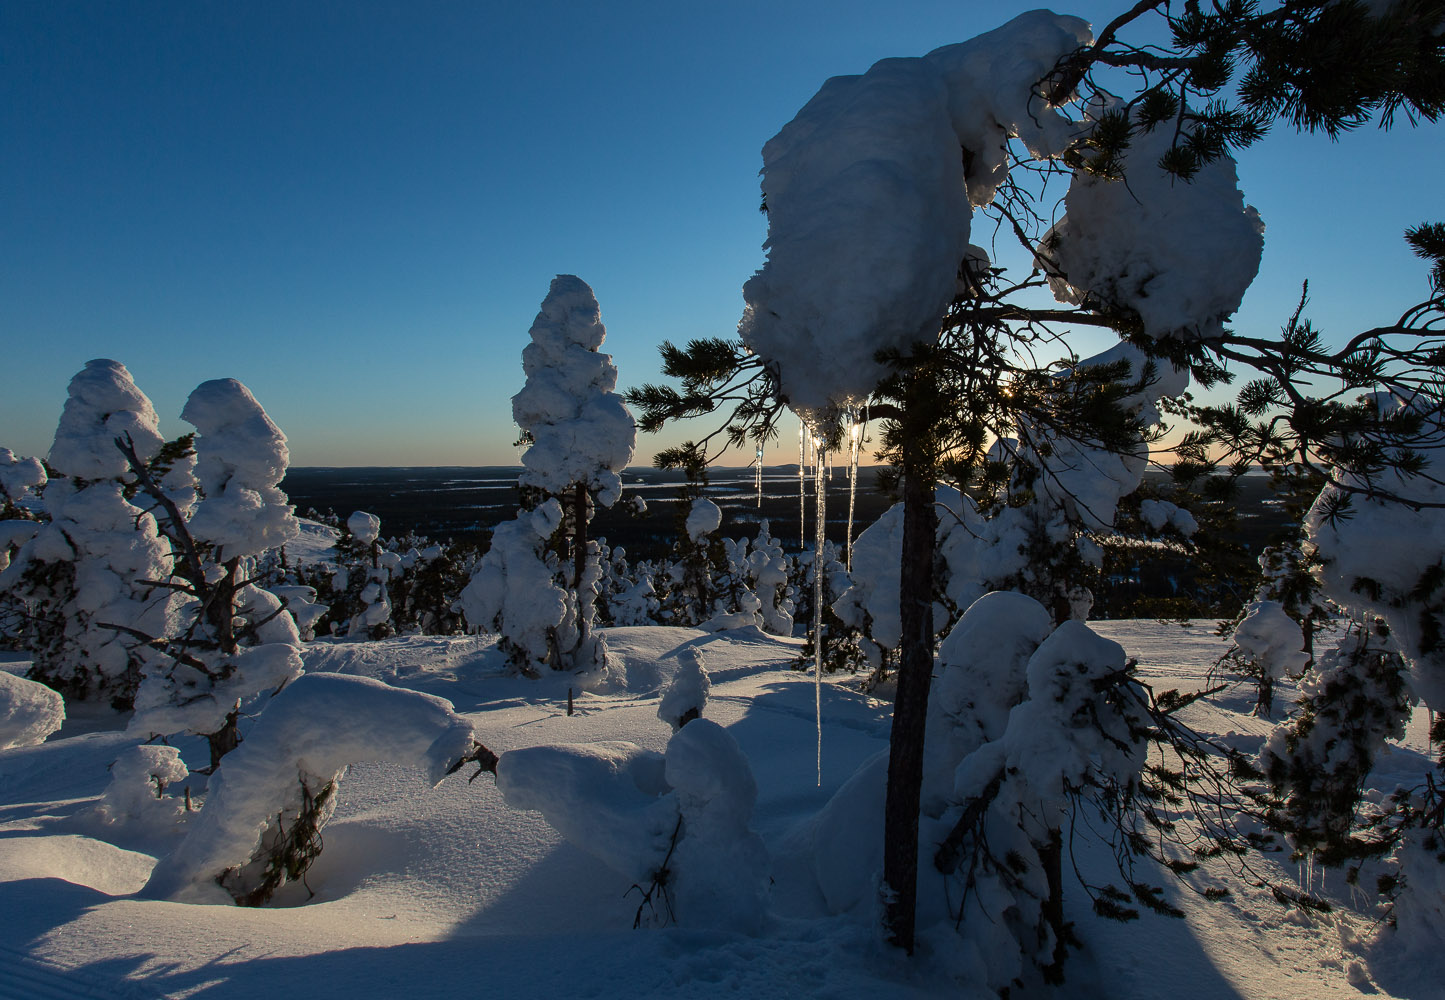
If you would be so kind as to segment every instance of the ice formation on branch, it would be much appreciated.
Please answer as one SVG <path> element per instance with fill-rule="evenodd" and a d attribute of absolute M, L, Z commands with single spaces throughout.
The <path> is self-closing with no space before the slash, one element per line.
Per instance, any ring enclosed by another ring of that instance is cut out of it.
<path fill-rule="evenodd" d="M 214 903 L 232 899 L 244 905 L 259 905 L 284 883 L 298 878 L 320 850 L 319 832 L 335 809 L 337 787 L 347 766 L 360 761 L 382 761 L 422 768 L 426 782 L 434 786 L 473 746 L 472 726 L 442 698 L 389 686 L 368 678 L 331 674 L 313 674 L 299 678 L 267 705 L 244 744 L 228 756 L 224 767 L 212 776 L 204 806 L 177 849 L 158 863 L 144 891 L 145 895 L 185 902 Z"/>
<path fill-rule="evenodd" d="M 1045 255 L 1057 263 L 1059 273 L 1050 277 L 1051 288 L 1061 301 L 1137 312 L 1147 335 L 1156 338 L 1206 339 L 1222 335 L 1224 322 L 1236 311 L 1257 272 L 1262 254 L 1264 227 L 1257 211 L 1243 202 L 1233 159 L 1226 154 L 1202 166 L 1187 183 L 1164 171 L 1156 163 L 1175 139 L 1175 130 L 1166 125 L 1134 136 L 1124 158 L 1122 182 L 1077 171 L 1065 200 L 1066 214 L 1044 238 Z"/>
<path fill-rule="evenodd" d="M 47 478 L 43 464 L 36 458 L 18 458 L 9 448 L 0 448 L 0 508 L 17 504 L 30 493 L 38 490 L 46 484 Z"/>
<path fill-rule="evenodd" d="M 48 461 L 59 475 L 46 485 L 45 502 L 52 519 L 27 541 L 0 578 L 0 587 L 36 608 L 32 676 L 73 698 L 110 700 L 127 707 L 133 697 L 141 667 L 149 652 L 130 630 L 152 637 L 166 633 L 171 594 L 152 585 L 171 575 L 170 553 L 151 515 L 126 500 L 125 491 L 131 484 L 127 461 L 116 446 L 117 437 L 129 440 L 142 460 L 153 458 L 163 444 L 153 407 L 120 362 L 95 359 L 73 378 Z"/>
<path fill-rule="evenodd" d="M 1016 136 L 1042 157 L 1063 152 L 1072 124 L 1035 97 L 1035 85 L 1067 54 L 1091 38 L 1085 21 L 1034 10 L 970 41 L 937 49 L 922 58 L 882 59 L 861 76 L 833 77 L 764 148 L 763 187 L 769 225 L 767 264 L 744 285 L 745 310 L 738 330 L 745 344 L 776 370 L 781 397 L 799 412 L 827 410 L 866 398 L 886 371 L 874 358 L 880 350 L 907 352 L 914 343 L 935 341 L 945 309 L 956 293 L 959 267 L 968 253 L 972 206 L 988 202 L 1007 171 L 1003 147 Z"/>
<path fill-rule="evenodd" d="M 616 391 L 617 370 L 609 355 L 597 351 L 607 336 L 593 290 L 575 275 L 557 275 L 529 332 L 533 341 L 522 350 L 526 385 L 512 398 L 513 416 L 530 445 L 521 458 L 524 469 L 519 481 L 557 495 L 580 483 L 605 507 L 610 507 L 621 495 L 620 473 L 632 459 L 636 434 L 635 423 Z"/>
<path fill-rule="evenodd" d="M 285 438 L 245 385 L 231 378 L 206 381 L 190 394 L 181 416 L 197 428 L 195 474 L 204 496 L 190 519 L 190 529 L 195 538 L 216 546 L 218 563 L 278 548 L 297 536 L 299 529 L 292 507 L 279 487 L 290 461 Z"/>

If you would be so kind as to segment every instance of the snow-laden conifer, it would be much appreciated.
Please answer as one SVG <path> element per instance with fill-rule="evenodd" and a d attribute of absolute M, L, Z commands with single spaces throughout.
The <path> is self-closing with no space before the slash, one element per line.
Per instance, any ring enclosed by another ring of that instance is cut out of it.
<path fill-rule="evenodd" d="M 119 437 L 129 441 L 140 464 L 153 460 L 163 445 L 154 408 L 119 361 L 94 360 L 73 378 L 48 460 L 57 475 L 45 485 L 45 506 L 51 518 L 20 550 L 0 579 L 0 588 L 18 596 L 29 608 L 33 664 L 30 675 L 72 698 L 105 700 L 128 707 L 134 699 L 143 664 L 152 653 L 136 636 L 162 636 L 169 626 L 170 592 L 158 586 L 171 575 L 171 556 L 152 516 L 127 499 L 134 486 L 134 472 L 115 444 Z M 21 477 L 34 481 L 33 469 Z"/>
<path fill-rule="evenodd" d="M 194 441 L 196 482 L 203 496 L 188 519 L 161 484 L 138 470 L 134 452 L 127 453 L 145 496 L 163 513 L 163 529 L 174 551 L 174 581 L 183 600 L 170 631 L 151 633 L 150 647 L 163 653 L 147 665 L 129 728 L 139 734 L 171 734 L 186 731 L 209 737 L 213 767 L 239 742 L 237 720 L 242 700 L 278 689 L 301 674 L 299 629 L 278 598 L 252 581 L 255 560 L 294 537 L 300 528 L 280 484 L 290 460 L 285 438 L 247 388 L 233 378 L 204 382 L 191 395 L 181 415 L 198 429 Z"/>

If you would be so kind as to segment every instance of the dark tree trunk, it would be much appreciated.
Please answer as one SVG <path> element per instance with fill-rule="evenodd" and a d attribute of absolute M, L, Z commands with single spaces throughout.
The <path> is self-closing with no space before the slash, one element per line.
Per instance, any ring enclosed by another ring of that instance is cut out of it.
<path fill-rule="evenodd" d="M 890 893 L 885 909 L 889 940 L 912 955 L 914 945 L 918 860 L 918 834 L 926 716 L 933 658 L 932 583 L 935 542 L 935 516 L 930 478 L 925 471 L 932 466 L 914 447 L 904 446 L 904 524 L 900 584 L 901 653 L 891 734 L 884 830 L 884 879 Z"/>
<path fill-rule="evenodd" d="M 224 724 L 220 730 L 206 735 L 210 750 L 210 765 L 212 773 L 218 767 L 223 756 L 236 748 L 240 742 L 238 726 L 238 709 L 233 709 L 227 716 Z"/>
<path fill-rule="evenodd" d="M 1049 895 L 1041 907 L 1041 914 L 1045 923 L 1054 935 L 1054 949 L 1051 963 L 1042 970 L 1045 982 L 1056 985 L 1064 982 L 1064 965 L 1070 934 L 1064 920 L 1062 864 L 1062 836 L 1060 830 L 1052 830 L 1049 843 L 1040 849 L 1039 856 L 1045 872 Z"/>

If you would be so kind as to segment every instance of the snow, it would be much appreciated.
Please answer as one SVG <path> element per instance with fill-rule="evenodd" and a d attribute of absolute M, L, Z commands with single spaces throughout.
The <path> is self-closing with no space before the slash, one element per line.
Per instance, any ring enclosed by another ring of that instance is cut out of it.
<path fill-rule="evenodd" d="M 0 995 L 234 998 L 299 993 L 319 998 L 499 996 L 694 997 L 980 997 L 951 977 L 941 938 L 928 935 L 911 961 L 882 945 L 873 929 L 875 869 L 853 863 L 880 839 L 882 780 L 869 781 L 886 759 L 889 707 L 851 689 L 847 675 L 824 684 L 824 722 L 829 749 L 821 789 L 814 787 L 812 681 L 788 669 L 801 641 L 650 626 L 607 631 L 609 650 L 620 661 L 618 688 L 580 693 L 574 716 L 564 713 L 569 677 L 512 677 L 491 637 L 407 637 L 372 643 L 317 643 L 304 654 L 313 669 L 373 675 L 447 697 L 502 760 L 526 747 L 594 746 L 620 740 L 661 757 L 670 738 L 655 712 L 685 648 L 702 649 L 713 685 L 706 718 L 730 734 L 748 761 L 758 792 L 749 823 L 772 859 L 769 913 L 759 936 L 693 925 L 631 931 L 639 899 L 630 879 L 561 836 L 538 812 L 512 810 L 485 773 L 470 785 L 460 773 L 431 788 L 421 766 L 355 763 L 342 784 L 321 854 L 305 879 L 317 895 L 309 903 L 253 910 L 225 904 L 180 905 L 137 893 L 176 836 L 82 824 L 74 813 L 98 801 L 111 779 L 105 768 L 136 741 L 96 721 L 39 746 L 0 751 L 0 905 L 7 916 Z M 1391 936 L 1331 873 L 1334 913 L 1300 917 L 1275 903 L 1268 893 L 1212 867 L 1205 884 L 1230 888 L 1230 898 L 1211 903 L 1179 885 L 1165 884 L 1168 898 L 1188 915 L 1176 921 L 1147 913 L 1128 925 L 1095 919 L 1065 865 L 1067 914 L 1089 950 L 1071 954 L 1062 996 L 1135 1000 L 1174 995 L 1198 1000 L 1428 997 L 1438 992 L 1439 951 L 1398 964 L 1376 954 L 1375 935 Z M 1226 645 L 1205 622 L 1188 629 L 1156 622 L 1103 622 L 1090 627 L 1124 645 L 1156 688 L 1199 688 Z M 1222 738 L 1261 741 L 1271 725 L 1249 715 L 1253 696 L 1196 703 L 1187 721 Z M 1422 719 L 1415 719 L 1404 743 L 1390 745 L 1371 784 L 1389 789 L 1399 772 L 1428 767 Z M 1078 862 L 1097 877 L 1112 865 L 1082 824 L 1074 847 Z M 1297 872 L 1281 853 L 1258 857 L 1259 870 L 1288 885 Z M 200 741 L 180 741 L 183 759 L 197 767 L 207 760 Z"/>
<path fill-rule="evenodd" d="M 347 521 L 347 529 L 360 545 L 366 546 L 376 541 L 380 533 L 381 522 L 378 516 L 363 511 L 356 511 L 351 514 Z"/>
<path fill-rule="evenodd" d="M 99 359 L 88 362 L 83 370 L 73 377 L 48 459 L 50 465 L 63 475 L 88 480 L 122 477 L 128 472 L 127 460 L 115 446 L 115 438 L 129 435 L 139 459 L 153 458 L 164 442 L 158 430 L 158 418 L 150 399 L 136 387 L 128 370 L 118 361 Z"/>
<path fill-rule="evenodd" d="M 1234 639 L 1241 652 L 1263 670 L 1267 676 L 1276 679 L 1286 676 L 1299 676 L 1311 659 L 1304 649 L 1304 637 L 1302 629 L 1287 613 L 1280 603 L 1266 600 L 1253 602 L 1247 606 L 1245 617 L 1235 630 Z"/>
<path fill-rule="evenodd" d="M 526 385 L 512 398 L 513 418 L 532 442 L 522 456 L 522 482 L 558 495 L 575 484 L 584 484 L 602 506 L 611 507 L 621 495 L 620 473 L 632 460 L 636 435 L 635 422 L 615 391 L 618 374 L 610 355 L 598 351 L 606 336 L 595 294 L 585 282 L 573 275 L 557 275 L 529 332 L 532 340 L 522 351 Z"/>
<path fill-rule="evenodd" d="M 0 750 L 39 744 L 61 727 L 65 719 L 65 707 L 61 695 L 46 685 L 4 672 L 0 672 Z"/>
<path fill-rule="evenodd" d="M 223 895 L 215 883 L 220 876 L 249 862 L 272 818 L 294 809 L 293 797 L 298 778 L 314 792 L 327 782 L 337 782 L 347 765 L 360 761 L 386 761 L 423 768 L 427 782 L 435 786 L 472 745 L 472 725 L 454 713 L 451 704 L 435 696 L 390 687 L 368 678 L 319 673 L 298 679 L 269 703 L 243 744 L 229 754 L 210 782 L 204 807 L 177 848 L 157 863 L 144 894 L 177 901 L 214 902 Z"/>
<path fill-rule="evenodd" d="M 299 533 L 294 513 L 279 485 L 290 462 L 286 439 L 244 384 L 232 379 L 216 379 L 201 384 L 190 394 L 181 416 L 197 428 L 195 474 L 205 498 L 198 503 L 189 525 L 191 533 L 199 540 L 210 542 L 218 548 L 218 563 L 237 556 L 256 555 L 285 544 Z"/>
<path fill-rule="evenodd" d="M 1224 322 L 1237 310 L 1260 265 L 1264 225 L 1256 210 L 1242 201 L 1234 160 L 1226 154 L 1200 168 L 1187 183 L 1168 174 L 1156 164 L 1174 140 L 1174 130 L 1167 125 L 1134 136 L 1123 158 L 1124 181 L 1108 180 L 1078 170 L 1065 198 L 1065 215 L 1044 238 L 1045 247 L 1056 240 L 1053 256 L 1062 272 L 1049 280 L 1058 300 L 1082 305 L 1086 300 L 1139 314 L 1146 335 L 1157 338 L 1208 339 L 1222 334 Z"/>
<path fill-rule="evenodd" d="M 28 491 L 35 490 L 43 486 L 48 481 L 43 465 L 38 459 L 32 457 L 18 458 L 9 448 L 0 448 L 0 491 L 13 502 L 19 501 Z"/>
<path fill-rule="evenodd" d="M 722 517 L 721 511 L 717 504 L 705 497 L 693 500 L 685 525 L 686 534 L 694 543 L 701 542 L 704 537 L 718 530 Z"/>
<path fill-rule="evenodd" d="M 833 77 L 763 149 L 763 189 L 769 224 L 766 264 L 744 286 L 745 310 L 738 329 L 744 343 L 776 372 L 779 396 L 796 411 L 826 416 L 865 399 L 888 370 L 874 358 L 879 351 L 908 352 L 913 344 L 934 342 L 945 310 L 957 290 L 958 267 L 969 253 L 972 206 L 987 203 L 1006 174 L 1002 150 L 1009 136 L 1017 136 L 1041 156 L 1061 154 L 1072 126 L 1032 96 L 1035 84 L 1090 35 L 1084 21 L 1035 10 L 970 41 L 937 49 L 924 57 L 883 59 L 862 75 Z M 974 162 L 966 177 L 961 148 Z"/>
<path fill-rule="evenodd" d="M 1323 563 L 1315 572 L 1326 596 L 1359 621 L 1383 618 L 1411 668 L 1414 691 L 1433 711 L 1445 711 L 1445 645 L 1437 639 L 1445 619 L 1436 573 L 1445 547 L 1445 514 L 1440 506 L 1415 508 L 1408 504 L 1354 494 L 1348 516 L 1329 518 L 1328 503 L 1344 492 L 1339 486 L 1324 489 L 1306 518 L 1306 530 Z M 1356 489 L 1372 487 L 1425 504 L 1445 504 L 1445 486 L 1438 480 L 1445 456 L 1439 414 L 1429 414 L 1422 430 L 1429 446 L 1416 448 L 1425 464 L 1420 475 L 1409 477 L 1388 469 L 1370 478 L 1332 470 L 1344 487 Z M 1376 400 L 1385 414 L 1409 404 L 1388 398 Z"/>

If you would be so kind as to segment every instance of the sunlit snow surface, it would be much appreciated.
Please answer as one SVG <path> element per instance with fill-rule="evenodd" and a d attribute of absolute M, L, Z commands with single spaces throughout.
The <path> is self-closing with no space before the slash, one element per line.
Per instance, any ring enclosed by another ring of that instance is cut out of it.
<path fill-rule="evenodd" d="M 108 782 L 107 766 L 128 746 L 123 716 L 83 706 L 73 709 L 60 733 L 43 745 L 0 751 L 0 908 L 7 932 L 0 942 L 0 997 L 605 997 L 966 997 L 926 944 L 911 962 L 876 942 L 867 899 L 850 913 L 828 916 L 802 829 L 838 787 L 887 742 L 889 707 L 851 690 L 851 678 L 830 679 L 823 688 L 823 784 L 815 787 L 812 678 L 789 669 L 802 644 L 747 629 L 712 636 L 680 628 L 611 629 L 607 647 L 620 660 L 612 678 L 597 690 L 575 690 L 576 715 L 566 716 L 568 675 L 529 681 L 507 676 L 489 637 L 311 644 L 307 668 L 363 675 L 448 698 L 495 751 L 544 744 L 624 739 L 660 752 L 672 733 L 657 717 L 658 700 L 688 647 L 701 650 L 713 685 L 704 715 L 727 728 L 749 758 L 760 791 L 753 822 L 774 860 L 771 917 L 760 937 L 680 928 L 631 930 L 639 899 L 629 880 L 565 841 L 536 813 L 508 810 L 488 774 L 470 784 L 459 774 L 428 791 L 418 772 L 366 762 L 353 766 L 308 885 L 283 889 L 280 907 L 258 910 L 181 904 L 136 898 L 158 856 L 176 843 L 150 826 L 107 824 L 93 810 Z M 1185 922 L 1149 915 L 1127 926 L 1092 918 L 1082 891 L 1069 882 L 1069 913 L 1088 948 L 1071 956 L 1063 997 L 1316 998 L 1361 995 L 1422 997 L 1440 982 L 1439 966 L 1361 964 L 1376 912 L 1354 907 L 1338 875 L 1313 886 L 1345 904 L 1334 916 L 1291 916 L 1262 891 L 1216 872 L 1202 882 L 1229 886 L 1232 898 L 1213 904 L 1173 884 L 1169 897 L 1189 914 Z M 1151 621 L 1095 624 L 1140 660 L 1142 675 L 1157 687 L 1198 688 L 1224 646 L 1206 622 L 1187 629 Z M 1251 749 L 1271 726 L 1248 715 L 1252 693 L 1239 689 L 1192 709 L 1192 723 Z M 1375 782 L 1384 788 L 1423 769 L 1423 720 L 1414 722 L 1406 746 L 1387 753 Z M 1082 867 L 1102 878 L 1107 863 L 1081 827 L 1073 847 Z M 1300 877 L 1294 865 L 1276 854 L 1258 862 L 1261 872 L 1288 884 Z M 188 765 L 203 766 L 206 749 L 199 741 L 180 744 Z"/>

